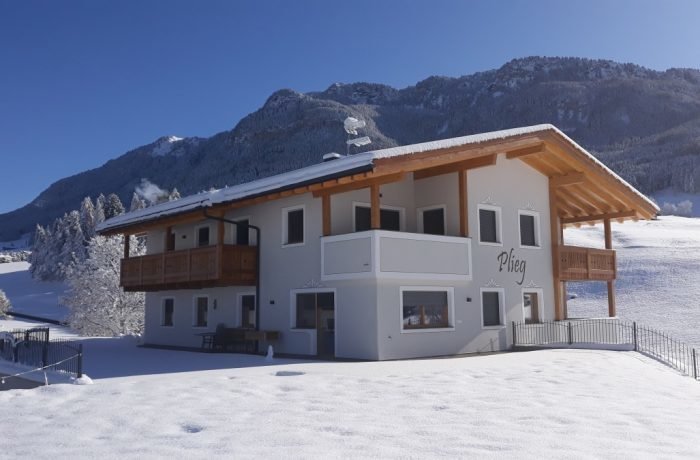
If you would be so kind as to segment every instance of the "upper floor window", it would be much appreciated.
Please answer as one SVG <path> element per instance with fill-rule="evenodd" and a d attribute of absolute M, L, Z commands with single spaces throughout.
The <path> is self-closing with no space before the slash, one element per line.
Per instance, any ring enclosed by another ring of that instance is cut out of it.
<path fill-rule="evenodd" d="M 283 208 L 283 245 L 295 245 L 304 243 L 305 223 L 303 206 Z"/>
<path fill-rule="evenodd" d="M 441 235 L 445 235 L 445 206 L 434 206 L 436 207 L 423 208 L 419 209 L 419 231 L 426 234 Z"/>
<path fill-rule="evenodd" d="M 519 223 L 520 245 L 522 247 L 540 247 L 539 234 L 539 213 L 530 211 L 521 211 L 518 212 L 519 216 Z"/>
<path fill-rule="evenodd" d="M 210 230 L 209 226 L 204 226 L 197 229 L 197 247 L 208 246 L 210 243 Z"/>
<path fill-rule="evenodd" d="M 247 219 L 236 220 L 235 230 L 236 240 L 236 245 L 242 245 L 247 246 L 250 244 L 249 231 L 249 220 Z"/>
<path fill-rule="evenodd" d="M 479 241 L 482 243 L 502 245 L 501 232 L 501 209 L 495 206 L 479 205 L 478 208 L 479 234 Z"/>

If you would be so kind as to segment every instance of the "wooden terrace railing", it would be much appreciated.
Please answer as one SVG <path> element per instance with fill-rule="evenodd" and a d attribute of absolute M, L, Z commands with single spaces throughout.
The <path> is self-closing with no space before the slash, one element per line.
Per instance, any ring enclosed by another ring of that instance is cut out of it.
<path fill-rule="evenodd" d="M 255 246 L 227 245 L 218 245 L 160 253 L 122 259 L 121 264 L 121 286 L 127 291 L 152 291 L 172 289 L 196 289 L 206 287 L 245 285 L 255 285 L 257 275 L 257 252 Z"/>
<path fill-rule="evenodd" d="M 616 254 L 614 250 L 604 249 L 598 249 L 563 245 L 559 247 L 560 261 L 560 279 L 563 281 L 585 281 L 589 280 L 602 281 L 610 281 L 616 279 Z"/>

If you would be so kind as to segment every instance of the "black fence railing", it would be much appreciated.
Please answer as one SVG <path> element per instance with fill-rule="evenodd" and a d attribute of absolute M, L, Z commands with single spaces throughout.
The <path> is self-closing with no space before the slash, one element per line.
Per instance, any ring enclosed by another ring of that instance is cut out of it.
<path fill-rule="evenodd" d="M 11 362 L 48 370 L 72 374 L 79 378 L 82 377 L 82 359 L 83 355 L 82 344 L 62 338 L 54 339 L 49 339 L 49 328 L 34 328 L 32 329 L 20 329 L 8 331 L 0 331 L 0 359 Z"/>
<path fill-rule="evenodd" d="M 512 322 L 512 330 L 514 347 L 546 346 L 551 347 L 592 347 L 635 350 L 656 359 L 681 372 L 696 379 L 700 376 L 697 350 L 688 345 L 671 337 L 662 331 L 631 322 L 612 319 L 585 319 L 534 323 Z"/>

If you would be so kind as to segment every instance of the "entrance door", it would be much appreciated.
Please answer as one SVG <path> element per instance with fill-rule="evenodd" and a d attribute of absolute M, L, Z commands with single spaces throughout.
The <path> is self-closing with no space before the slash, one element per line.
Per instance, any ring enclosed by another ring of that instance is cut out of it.
<path fill-rule="evenodd" d="M 323 357 L 335 357 L 335 319 L 334 314 L 335 310 L 334 299 L 334 293 L 329 292 L 317 293 L 316 298 L 316 311 L 317 343 L 317 355 Z"/>
<path fill-rule="evenodd" d="M 240 323 L 242 328 L 255 328 L 255 294 L 241 294 L 240 297 L 240 301 L 241 321 Z"/>
<path fill-rule="evenodd" d="M 540 323 L 539 306 L 539 301 L 538 294 L 534 292 L 524 292 L 523 295 L 523 305 L 524 321 L 526 324 L 531 323 Z"/>

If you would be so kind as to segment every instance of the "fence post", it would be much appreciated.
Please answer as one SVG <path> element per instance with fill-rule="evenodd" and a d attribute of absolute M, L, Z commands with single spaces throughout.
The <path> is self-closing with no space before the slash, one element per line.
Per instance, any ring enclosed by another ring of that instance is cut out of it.
<path fill-rule="evenodd" d="M 82 369 L 83 351 L 83 347 L 82 343 L 78 345 L 78 357 L 77 374 L 77 378 L 81 378 L 83 374 L 82 373 Z"/>
<path fill-rule="evenodd" d="M 573 338 L 572 327 L 571 322 L 568 322 L 568 339 L 569 345 L 572 345 L 573 343 Z"/>
<path fill-rule="evenodd" d="M 692 351 L 693 369 L 693 375 L 696 380 L 697 380 L 698 375 L 697 371 L 697 367 L 696 350 L 694 347 Z"/>
<path fill-rule="evenodd" d="M 516 325 L 515 321 L 512 321 L 513 342 L 513 348 L 515 348 L 517 343 L 517 338 Z"/>
<path fill-rule="evenodd" d="M 633 329 L 634 347 L 634 351 L 638 351 L 638 346 L 637 329 L 637 325 L 636 321 L 634 322 L 633 323 Z"/>

